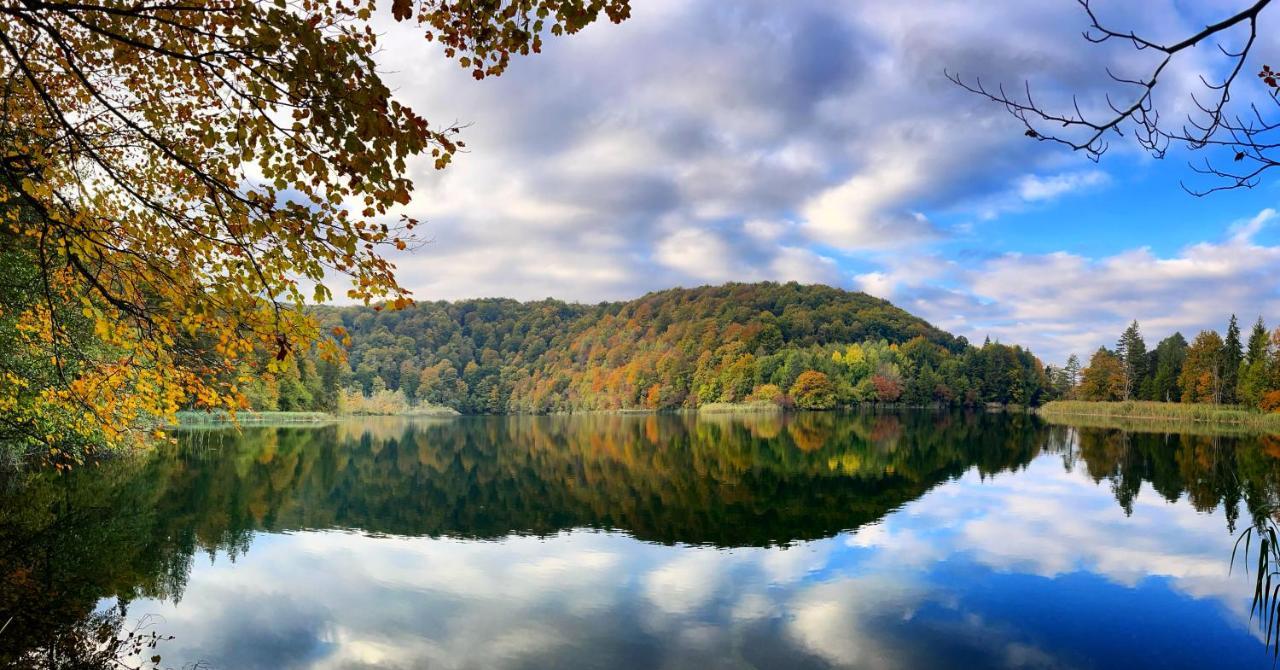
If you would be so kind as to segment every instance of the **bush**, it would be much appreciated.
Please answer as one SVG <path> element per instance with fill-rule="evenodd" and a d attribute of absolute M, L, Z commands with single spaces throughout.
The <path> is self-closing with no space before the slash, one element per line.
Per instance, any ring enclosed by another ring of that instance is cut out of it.
<path fill-rule="evenodd" d="M 901 397 L 902 389 L 900 382 L 892 377 L 877 374 L 872 377 L 872 381 L 875 391 L 877 399 L 883 402 L 895 402 Z"/>
<path fill-rule="evenodd" d="M 798 407 L 805 409 L 830 409 L 835 407 L 837 403 L 836 390 L 828 376 L 821 372 L 810 370 L 799 375 L 791 389 L 791 395 Z"/>
<path fill-rule="evenodd" d="M 774 384 L 764 384 L 755 387 L 751 393 L 746 399 L 749 402 L 767 402 L 778 403 L 783 395 L 781 388 Z"/>
<path fill-rule="evenodd" d="M 1258 407 L 1264 412 L 1280 412 L 1280 390 L 1274 390 L 1264 394 Z"/>

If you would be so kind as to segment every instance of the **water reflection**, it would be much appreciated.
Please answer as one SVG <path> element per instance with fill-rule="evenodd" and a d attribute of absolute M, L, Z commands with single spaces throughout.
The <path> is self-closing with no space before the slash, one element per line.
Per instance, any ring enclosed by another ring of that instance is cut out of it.
<path fill-rule="evenodd" d="M 89 630 L 118 629 L 141 615 L 158 615 L 175 640 L 158 645 L 168 667 L 201 660 L 218 668 L 491 667 L 1145 667 L 1261 666 L 1269 661 L 1247 619 L 1252 584 L 1226 573 L 1235 524 L 1265 520 L 1280 480 L 1274 440 L 1049 427 L 1023 415 L 921 413 L 807 414 L 783 417 L 612 416 L 370 421 L 323 427 L 191 432 L 170 448 L 63 477 L 43 475 L 9 483 L 0 500 L 0 619 L 0 662 L 27 668 L 66 651 Z"/>

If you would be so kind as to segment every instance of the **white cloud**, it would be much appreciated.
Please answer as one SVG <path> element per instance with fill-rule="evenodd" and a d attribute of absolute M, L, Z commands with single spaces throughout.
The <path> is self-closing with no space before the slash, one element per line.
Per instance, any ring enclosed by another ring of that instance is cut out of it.
<path fill-rule="evenodd" d="M 833 284 L 838 283 L 839 279 L 838 267 L 835 261 L 805 248 L 793 246 L 778 247 L 777 254 L 769 263 L 765 278 L 781 281 L 795 281 L 806 284 L 818 283 Z"/>
<path fill-rule="evenodd" d="M 1250 241 L 1270 222 L 1276 218 L 1277 213 L 1275 209 L 1271 208 L 1266 208 L 1253 217 L 1246 221 L 1238 222 L 1231 227 L 1232 236 L 1233 240 L 1242 243 L 1246 243 Z"/>
<path fill-rule="evenodd" d="M 855 276 L 855 286 L 860 290 L 874 296 L 888 299 L 894 294 L 895 283 L 892 277 L 888 273 L 878 271 L 860 274 Z"/>
<path fill-rule="evenodd" d="M 1232 312 L 1247 322 L 1260 313 L 1265 316 L 1280 313 L 1280 247 L 1256 243 L 1253 238 L 1276 214 L 1268 208 L 1249 220 L 1233 224 L 1224 240 L 1192 244 L 1171 255 L 1161 256 L 1146 247 L 1095 258 L 1064 252 L 1037 254 L 1004 253 L 968 264 L 939 264 L 925 256 L 897 258 L 886 262 L 886 269 L 857 276 L 858 282 L 864 287 L 975 341 L 989 335 L 1007 342 L 1025 344 L 1048 362 L 1062 363 L 1071 352 L 1084 356 L 1101 345 L 1110 345 L 1128 323 L 1138 319 L 1150 344 L 1178 330 L 1189 336 L 1205 328 L 1221 329 Z M 922 264 L 941 269 L 936 274 L 918 272 Z"/>
<path fill-rule="evenodd" d="M 836 6 L 820 0 L 768 1 L 667 0 L 640 4 L 625 24 L 593 26 L 571 38 L 549 40 L 542 54 L 516 60 L 505 76 L 476 83 L 407 25 L 386 23 L 379 61 L 400 97 L 434 121 L 462 121 L 468 150 L 444 173 L 414 162 L 417 191 L 409 208 L 433 243 L 397 259 L 404 282 L 423 299 L 499 295 L 587 300 L 633 297 L 647 290 L 692 282 L 784 278 L 852 285 L 840 255 L 916 249 L 966 229 L 969 224 L 939 225 L 942 212 L 979 212 L 992 201 L 1018 191 L 1035 201 L 1103 183 L 1103 173 L 1079 168 L 1084 159 L 1026 140 L 1003 111 L 958 89 L 942 78 L 942 68 L 1014 82 L 1030 77 L 1094 90 L 1081 73 L 1097 74 L 1112 56 L 1080 46 L 1078 7 L 1004 1 L 979 7 L 956 0 L 931 0 L 909 6 L 885 1 Z M 1148 20 L 1166 28 L 1178 24 L 1178 12 L 1151 10 Z M 991 30 L 994 21 L 1018 26 L 1018 30 Z"/>
<path fill-rule="evenodd" d="M 721 590 L 722 581 L 727 578 L 722 558 L 710 552 L 690 552 L 678 556 L 673 560 L 650 572 L 645 578 L 645 590 L 650 601 L 661 610 L 671 614 L 688 614 L 705 605 Z"/>
<path fill-rule="evenodd" d="M 875 669 L 910 667 L 902 658 L 905 651 L 890 639 L 882 639 L 875 633 L 874 618 L 906 618 L 926 595 L 921 586 L 896 578 L 867 577 L 848 579 L 820 585 L 806 591 L 791 603 L 792 615 L 787 632 L 817 654 L 836 666 Z"/>
<path fill-rule="evenodd" d="M 1044 177 L 1033 175 L 1025 175 L 1017 181 L 1017 192 L 1023 200 L 1031 202 L 1053 200 L 1063 195 L 1104 185 L 1111 180 L 1106 173 L 1099 170 L 1090 170 L 1081 172 L 1063 173 Z"/>
<path fill-rule="evenodd" d="M 661 263 L 700 280 L 719 282 L 730 280 L 736 275 L 735 259 L 732 248 L 719 236 L 712 232 L 698 229 L 684 229 L 676 232 L 659 242 L 656 249 L 656 256 Z"/>
<path fill-rule="evenodd" d="M 904 143 L 887 148 L 871 158 L 868 165 L 846 181 L 814 196 L 801 207 L 807 233 L 820 241 L 847 249 L 879 249 L 904 246 L 938 238 L 942 233 L 921 212 L 908 210 L 908 205 L 929 186 L 925 170 L 926 148 Z"/>

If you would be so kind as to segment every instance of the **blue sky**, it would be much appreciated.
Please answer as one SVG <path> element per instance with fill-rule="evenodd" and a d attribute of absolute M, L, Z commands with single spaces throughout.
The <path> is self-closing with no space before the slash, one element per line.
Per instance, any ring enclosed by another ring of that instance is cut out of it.
<path fill-rule="evenodd" d="M 409 213 L 424 219 L 427 244 L 397 258 L 402 280 L 420 300 L 494 296 L 590 301 L 636 297 L 650 290 L 731 281 L 792 280 L 868 290 L 961 335 L 1026 344 L 1050 363 L 1112 343 L 1130 319 L 1139 319 L 1151 344 L 1174 330 L 1222 329 L 1232 311 L 1249 323 L 1260 314 L 1280 322 L 1280 219 L 1272 220 L 1280 189 L 1271 181 L 1255 189 L 1194 199 L 1178 183 L 1193 178 L 1183 151 L 1155 161 L 1121 138 L 1098 164 L 1056 146 L 1029 140 L 1001 109 L 949 84 L 942 70 L 1018 85 L 1027 79 L 1051 106 L 1076 91 L 1086 107 L 1126 92 L 1105 84 L 1105 67 L 1135 73 L 1147 57 L 1124 48 L 1092 47 L 1079 38 L 1087 19 L 1075 2 L 923 0 L 915 3 L 742 0 L 636 0 L 633 18 L 622 25 L 596 25 L 571 39 L 553 39 L 542 54 L 518 61 L 502 78 L 475 82 L 406 27 L 386 24 L 380 61 L 399 96 L 437 123 L 462 122 L 468 149 L 446 172 L 435 172 L 424 162 L 411 167 L 418 187 Z M 1235 6 L 1230 2 L 1096 1 L 1103 20 L 1164 39 L 1183 36 Z M 1227 65 L 1210 49 L 1198 49 L 1175 61 L 1160 101 L 1172 116 L 1186 112 L 1201 73 L 1211 76 Z M 1263 16 L 1257 63 L 1280 54 L 1280 16 Z M 1260 95 L 1252 76 L 1242 79 L 1241 101 Z"/>

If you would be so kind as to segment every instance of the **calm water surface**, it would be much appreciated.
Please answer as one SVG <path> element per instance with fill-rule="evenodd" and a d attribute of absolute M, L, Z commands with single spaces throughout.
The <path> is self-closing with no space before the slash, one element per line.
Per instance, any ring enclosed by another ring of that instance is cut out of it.
<path fill-rule="evenodd" d="M 191 431 L 171 448 L 59 477 L 43 475 L 7 483 L 0 502 L 0 665 L 67 668 L 104 631 L 145 629 L 174 637 L 157 646 L 165 667 L 251 668 L 1136 668 L 1267 668 L 1273 665 L 1249 616 L 1253 579 L 1227 570 L 1235 534 L 1264 516 L 1280 491 L 1280 439 L 1125 433 L 1117 430 L 1051 427 L 1027 415 L 922 413 L 812 414 L 704 419 L 689 415 L 371 420 L 321 427 Z"/>

